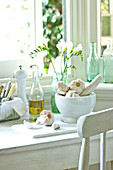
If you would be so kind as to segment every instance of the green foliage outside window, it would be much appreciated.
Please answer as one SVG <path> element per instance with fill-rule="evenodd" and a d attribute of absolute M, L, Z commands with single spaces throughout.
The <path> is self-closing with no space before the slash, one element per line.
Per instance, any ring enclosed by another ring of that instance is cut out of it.
<path fill-rule="evenodd" d="M 110 36 L 110 19 L 112 19 L 108 16 L 103 16 L 102 19 L 102 29 L 103 27 L 102 32 L 102 36 Z"/>
<path fill-rule="evenodd" d="M 110 36 L 111 32 L 110 27 L 110 19 L 111 21 L 110 16 L 102 16 L 101 19 L 101 30 L 102 36 Z M 110 1 L 108 0 L 101 0 L 101 14 L 105 14 L 103 15 L 108 14 L 110 13 Z"/>
<path fill-rule="evenodd" d="M 101 0 L 101 12 L 102 14 L 106 14 L 110 12 L 110 8 L 108 7 L 110 7 L 110 3 L 109 0 Z"/>
<path fill-rule="evenodd" d="M 53 58 L 56 58 L 58 55 L 58 50 L 56 46 L 60 40 L 61 38 L 62 40 L 62 27 L 63 29 L 62 24 L 62 0 L 43 0 L 43 34 L 44 38 L 48 38 L 50 39 L 48 45 L 48 46 L 50 50 L 51 56 L 52 54 Z M 48 70 L 50 62 L 49 58 L 46 56 L 44 59 L 44 67 L 46 71 L 47 73 L 48 71 Z"/>

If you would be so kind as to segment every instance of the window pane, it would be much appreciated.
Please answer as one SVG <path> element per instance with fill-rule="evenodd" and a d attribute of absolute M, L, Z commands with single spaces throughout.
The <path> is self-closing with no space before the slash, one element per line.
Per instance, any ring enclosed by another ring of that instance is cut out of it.
<path fill-rule="evenodd" d="M 62 0 L 43 0 L 43 34 L 44 38 L 49 38 L 49 43 L 48 45 L 50 49 L 51 57 L 52 55 L 54 59 L 55 58 L 57 57 L 59 53 L 58 52 L 58 48 L 57 50 L 56 45 L 60 40 L 61 38 L 62 40 L 63 34 L 62 17 Z M 49 58 L 45 57 L 44 58 L 44 66 L 46 70 L 48 70 L 50 63 Z"/>
<path fill-rule="evenodd" d="M 0 26 L 0 45 L 1 51 L 0 60 L 11 59 L 13 58 L 14 59 L 22 57 L 28 55 L 30 50 L 32 49 L 33 41 L 33 0 L 17 0 L 19 1 L 11 0 L 0 0 L 0 22 L 2 23 Z"/>
<path fill-rule="evenodd" d="M 100 13 L 101 11 L 101 55 L 102 55 L 104 50 L 107 46 L 107 41 L 109 38 L 113 38 L 113 34 L 112 29 L 113 23 L 112 19 L 113 15 L 112 6 L 113 0 L 101 0 L 101 6 L 100 11 L 101 9 Z"/>
<path fill-rule="evenodd" d="M 110 12 L 110 0 L 101 0 L 101 13 L 106 14 Z"/>
<path fill-rule="evenodd" d="M 109 16 L 103 16 L 102 19 L 102 36 L 110 36 L 111 34 L 110 30 L 111 22 L 111 17 Z"/>

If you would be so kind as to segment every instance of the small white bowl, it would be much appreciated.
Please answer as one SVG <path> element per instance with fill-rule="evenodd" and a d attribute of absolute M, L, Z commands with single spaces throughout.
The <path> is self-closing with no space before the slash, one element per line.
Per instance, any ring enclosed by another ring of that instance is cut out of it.
<path fill-rule="evenodd" d="M 56 94 L 55 95 L 55 100 L 57 107 L 59 110 L 62 116 L 62 121 L 68 123 L 76 123 L 79 117 L 92 112 L 96 103 L 96 94 L 92 92 L 89 96 L 75 97 L 68 97 Z"/>

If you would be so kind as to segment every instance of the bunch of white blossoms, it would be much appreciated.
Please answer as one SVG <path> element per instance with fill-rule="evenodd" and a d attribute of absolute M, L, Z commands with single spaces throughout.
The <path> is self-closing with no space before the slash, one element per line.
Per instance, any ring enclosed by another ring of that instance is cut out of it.
<path fill-rule="evenodd" d="M 72 68 L 76 69 L 77 68 L 73 65 L 69 64 L 69 60 L 73 57 L 71 56 L 80 56 L 81 58 L 81 62 L 83 59 L 83 49 L 81 44 L 80 44 L 76 47 L 74 47 L 72 42 L 65 42 L 64 40 L 60 40 L 58 44 L 56 45 L 59 51 L 61 59 L 61 74 L 63 71 L 63 73 L 67 71 L 68 68 Z"/>

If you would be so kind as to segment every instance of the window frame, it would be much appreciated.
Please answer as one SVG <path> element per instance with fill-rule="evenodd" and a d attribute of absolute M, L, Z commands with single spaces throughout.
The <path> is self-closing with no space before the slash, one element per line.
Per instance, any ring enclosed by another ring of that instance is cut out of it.
<path fill-rule="evenodd" d="M 5 60 L 0 60 L 0 71 L 1 69 L 0 76 L 0 80 L 4 79 L 4 81 L 9 77 L 13 77 L 13 75 L 14 71 L 18 69 L 19 67 L 17 66 L 21 65 L 25 68 L 28 69 L 28 65 L 31 66 L 29 65 L 33 64 L 37 62 L 37 59 L 32 60 L 29 56 L 25 56 L 27 57 L 21 58 L 21 57 L 14 60 L 15 59 L 7 60 L 9 59 Z M 34 34 L 33 36 L 34 50 L 36 47 L 43 38 L 42 20 L 42 0 L 38 1 L 37 0 L 33 0 L 34 12 L 33 16 L 34 16 L 33 24 L 32 28 L 33 26 Z M 38 27 L 38 31 L 37 29 Z"/>
<path fill-rule="evenodd" d="M 70 80 L 78 78 L 77 75 L 85 81 L 86 81 L 87 73 L 87 64 L 88 46 L 89 42 L 94 41 L 97 43 L 97 47 L 98 55 L 100 50 L 99 49 L 100 41 L 98 37 L 99 37 L 100 33 L 97 28 L 98 28 L 99 21 L 100 19 L 98 11 L 98 6 L 99 1 L 97 0 L 92 1 L 88 0 L 73 0 L 67 1 L 69 0 L 63 0 L 66 1 L 66 9 L 68 9 L 65 18 L 66 16 L 66 21 L 65 30 L 67 30 L 66 36 L 68 41 L 72 41 L 75 47 L 76 46 L 82 42 L 84 51 L 83 56 L 83 61 L 82 70 L 79 69 L 74 72 L 75 71 L 71 70 L 71 74 L 68 76 Z M 35 0 L 34 1 L 34 8 L 35 6 L 34 15 L 34 34 L 36 35 L 35 37 L 41 37 L 37 39 L 35 38 L 35 48 L 39 43 L 39 42 L 43 35 L 42 30 L 42 22 L 40 22 L 41 16 L 42 18 L 42 12 L 41 14 L 42 8 L 42 0 L 39 1 Z M 52 77 L 50 76 L 44 76 L 46 77 L 41 77 L 42 83 L 43 84 L 50 84 Z M 80 64 L 79 59 L 75 58 L 70 62 L 76 66 L 77 63 L 77 68 Z M 15 63 L 15 70 L 12 66 L 11 69 L 12 67 L 14 72 L 18 67 L 17 68 L 18 63 Z M 37 31 L 40 26 L 40 34 L 38 30 Z M 45 83 L 42 81 L 46 79 L 48 81 L 44 81 Z M 24 63 L 26 59 L 22 62 Z M 27 56 L 27 60 L 29 60 L 28 58 Z M 38 11 L 37 9 L 38 7 Z M 37 24 L 36 22 L 37 20 Z M 92 33 L 93 31 L 93 35 Z"/>

